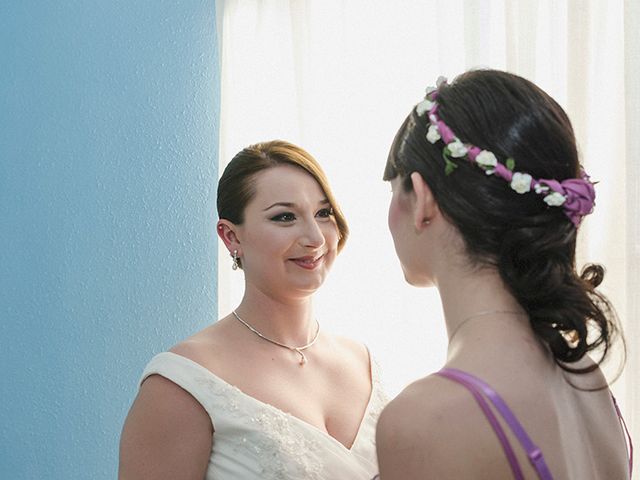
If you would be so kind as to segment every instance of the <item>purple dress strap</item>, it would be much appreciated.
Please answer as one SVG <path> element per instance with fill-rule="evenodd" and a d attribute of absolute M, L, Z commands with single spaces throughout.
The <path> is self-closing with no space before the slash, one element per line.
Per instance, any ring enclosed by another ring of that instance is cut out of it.
<path fill-rule="evenodd" d="M 524 476 L 512 447 L 501 425 L 487 402 L 482 395 L 480 390 L 473 384 L 462 378 L 452 378 L 447 371 L 440 371 L 439 374 L 464 385 L 472 394 L 494 430 L 502 446 L 514 476 L 515 480 L 523 480 Z"/>
<path fill-rule="evenodd" d="M 487 384 L 471 374 L 452 368 L 445 368 L 436 373 L 436 374 L 447 378 L 463 385 L 472 393 L 481 407 L 499 438 L 516 479 L 523 478 L 519 465 L 511 447 L 493 413 L 489 417 L 487 410 L 491 411 L 479 392 L 484 394 L 493 404 L 522 445 L 531 463 L 541 480 L 552 480 L 552 476 L 541 451 L 532 441 L 520 423 L 501 397 Z M 514 462 L 518 469 L 514 469 Z M 506 443 L 502 439 L 504 435 Z"/>
<path fill-rule="evenodd" d="M 611 397 L 620 423 L 623 430 L 626 435 L 628 456 L 629 456 L 629 475 L 632 479 L 633 467 L 633 447 L 632 438 L 629 431 L 620 409 L 614 396 L 611 393 Z"/>

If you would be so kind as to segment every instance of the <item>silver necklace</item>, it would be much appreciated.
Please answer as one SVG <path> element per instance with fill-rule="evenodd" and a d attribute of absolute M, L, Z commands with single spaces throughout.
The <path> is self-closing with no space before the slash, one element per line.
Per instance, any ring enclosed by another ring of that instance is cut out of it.
<path fill-rule="evenodd" d="M 451 343 L 454 337 L 465 324 L 469 321 L 476 318 L 493 314 L 502 314 L 525 315 L 528 313 L 519 311 L 499 310 L 490 310 L 476 313 L 462 320 L 454 330 L 451 334 L 449 338 L 449 343 Z"/>
<path fill-rule="evenodd" d="M 316 319 L 317 329 L 315 334 L 313 338 L 310 342 L 303 346 L 297 347 L 290 346 L 279 342 L 269 338 L 264 335 L 258 331 L 248 323 L 239 316 L 235 310 L 231 311 L 235 317 L 251 331 L 257 335 L 261 338 L 271 343 L 284 348 L 297 352 L 301 356 L 299 363 L 301 365 L 307 364 L 307 359 L 303 352 L 305 350 L 312 346 L 316 341 L 318 339 L 320 327 L 319 323 Z"/>

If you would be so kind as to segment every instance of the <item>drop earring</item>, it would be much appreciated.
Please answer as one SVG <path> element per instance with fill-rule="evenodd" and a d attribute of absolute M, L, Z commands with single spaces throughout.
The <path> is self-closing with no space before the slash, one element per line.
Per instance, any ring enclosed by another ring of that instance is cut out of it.
<path fill-rule="evenodd" d="M 231 256 L 233 260 L 232 267 L 233 270 L 237 270 L 239 266 L 238 250 L 234 250 Z"/>

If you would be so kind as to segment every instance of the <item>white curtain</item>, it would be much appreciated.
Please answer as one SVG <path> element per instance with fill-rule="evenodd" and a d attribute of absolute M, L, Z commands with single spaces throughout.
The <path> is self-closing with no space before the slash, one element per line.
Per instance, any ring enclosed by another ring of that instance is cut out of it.
<path fill-rule="evenodd" d="M 316 310 L 323 327 L 367 342 L 385 372 L 389 389 L 394 394 L 412 380 L 437 370 L 444 360 L 447 341 L 437 291 L 415 289 L 405 285 L 385 222 L 390 188 L 380 180 L 392 138 L 407 113 L 440 74 L 450 78 L 470 68 L 483 66 L 513 71 L 537 83 L 563 105 L 574 122 L 584 165 L 598 183 L 596 212 L 584 222 L 580 239 L 579 262 L 603 262 L 608 272 L 602 289 L 614 303 L 625 329 L 629 351 L 625 374 L 612 385 L 636 437 L 640 438 L 640 390 L 634 380 L 640 372 L 639 342 L 640 228 L 638 209 L 640 202 L 638 128 L 640 124 L 640 42 L 635 31 L 640 19 L 637 0 L 420 0 L 396 2 L 385 0 L 304 1 L 298 0 L 226 0 L 219 2 L 222 19 L 222 94 L 220 171 L 242 146 L 279 137 L 299 144 L 313 154 L 324 167 L 350 223 L 352 235 L 316 301 Z M 220 249 L 219 298 L 220 315 L 227 314 L 240 298 L 243 274 L 231 271 L 226 250 Z"/>

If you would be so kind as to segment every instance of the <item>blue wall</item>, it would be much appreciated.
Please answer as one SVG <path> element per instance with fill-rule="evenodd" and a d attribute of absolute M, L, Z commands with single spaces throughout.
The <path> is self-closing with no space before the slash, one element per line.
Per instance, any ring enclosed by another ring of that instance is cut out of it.
<path fill-rule="evenodd" d="M 214 320 L 216 313 L 216 287 L 215 184 L 217 176 L 219 77 L 215 0 L 58 0 L 54 1 L 17 0 L 0 2 L 0 367 L 0 477 L 8 479 L 111 479 L 116 477 L 119 434 L 143 367 L 151 356 Z"/>

